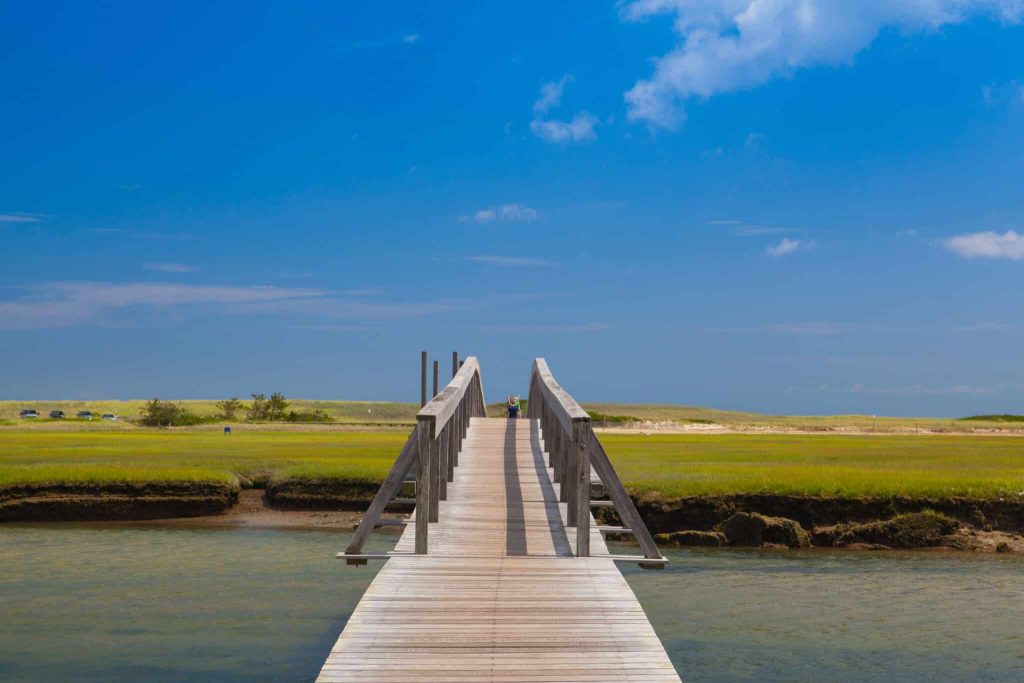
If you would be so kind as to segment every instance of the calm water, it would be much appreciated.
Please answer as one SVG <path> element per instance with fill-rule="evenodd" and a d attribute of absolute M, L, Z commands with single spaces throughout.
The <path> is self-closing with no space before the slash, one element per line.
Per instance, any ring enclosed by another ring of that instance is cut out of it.
<path fill-rule="evenodd" d="M 211 530 L 67 525 L 0 527 L 0 681 L 107 681 L 120 678 L 142 681 L 311 681 L 375 570 L 347 567 L 332 556 L 347 540 L 338 533 L 305 531 Z M 1024 681 L 1024 563 L 1018 558 L 920 554 L 858 554 L 677 551 L 665 572 L 624 569 L 686 682 L 821 681 Z"/>

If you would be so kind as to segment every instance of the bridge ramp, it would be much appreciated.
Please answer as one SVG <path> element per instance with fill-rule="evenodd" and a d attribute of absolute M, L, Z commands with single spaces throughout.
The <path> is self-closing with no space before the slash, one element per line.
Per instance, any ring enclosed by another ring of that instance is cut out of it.
<path fill-rule="evenodd" d="M 365 593 L 316 679 L 323 683 L 338 682 L 605 681 L 679 682 L 679 677 L 637 599 L 616 566 L 596 525 L 591 523 L 591 558 L 573 558 L 574 528 L 565 526 L 566 505 L 558 502 L 558 490 L 544 456 L 542 435 L 535 421 L 473 418 L 459 457 L 459 466 L 439 509 L 439 522 L 430 526 L 428 555 L 414 556 L 414 525 L 409 523 L 395 550 Z"/>

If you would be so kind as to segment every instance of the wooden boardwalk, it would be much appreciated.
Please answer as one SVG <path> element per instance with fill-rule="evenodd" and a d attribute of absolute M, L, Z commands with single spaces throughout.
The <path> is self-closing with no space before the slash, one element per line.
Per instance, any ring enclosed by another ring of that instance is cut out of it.
<path fill-rule="evenodd" d="M 559 502 L 559 489 L 547 464 L 539 421 L 473 418 L 458 457 L 457 471 L 438 510 L 438 522 L 430 524 L 429 554 L 415 555 L 415 524 L 408 524 L 392 555 L 372 582 L 335 645 L 317 680 L 323 682 L 608 681 L 679 682 L 679 677 L 636 598 L 616 566 L 596 525 L 590 520 L 590 557 L 574 557 L 575 528 L 567 526 L 567 504 Z"/>

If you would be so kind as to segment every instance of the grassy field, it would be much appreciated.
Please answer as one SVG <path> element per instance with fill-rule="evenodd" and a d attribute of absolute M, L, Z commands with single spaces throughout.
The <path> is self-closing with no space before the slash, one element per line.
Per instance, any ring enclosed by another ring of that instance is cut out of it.
<path fill-rule="evenodd" d="M 701 494 L 761 493 L 852 497 L 902 495 L 912 496 L 1021 497 L 1024 493 L 1024 440 L 1012 437 L 780 435 L 729 434 L 723 435 L 649 435 L 605 434 L 600 437 L 626 485 L 637 492 L 668 497 Z M 335 477 L 353 481 L 380 481 L 407 438 L 403 431 L 295 432 L 237 432 L 229 436 L 216 432 L 131 429 L 127 431 L 4 429 L 0 434 L 0 486 L 65 482 L 182 481 L 232 481 L 238 476 L 258 482 L 276 478 Z"/>
<path fill-rule="evenodd" d="M 364 481 L 382 480 L 407 436 L 398 432 L 264 432 L 224 434 L 207 431 L 167 431 L 138 429 L 131 431 L 66 431 L 10 430 L 0 434 L 0 486 L 68 482 L 83 483 L 159 481 L 234 481 L 237 476 L 264 482 L 272 476 L 325 476 Z"/>
<path fill-rule="evenodd" d="M 1024 497 L 1024 441 L 1011 437 L 778 435 L 627 435 L 605 434 L 600 437 L 625 484 L 635 490 L 670 498 L 684 495 L 755 493 L 852 497 L 904 495 L 918 497 Z"/>
<path fill-rule="evenodd" d="M 396 423 L 403 424 L 413 424 L 419 403 L 374 402 L 368 401 L 329 401 L 290 399 L 289 409 L 302 412 L 325 411 L 335 422 L 361 424 L 369 423 L 380 424 Z M 52 410 L 63 410 L 68 417 L 63 422 L 80 422 L 72 418 L 78 411 L 89 410 L 96 414 L 111 413 L 128 420 L 137 419 L 145 400 L 74 401 L 52 400 L 35 401 L 0 401 L 0 421 L 23 424 L 28 421 L 18 419 L 20 411 L 27 408 L 39 410 L 41 417 L 34 421 L 38 424 L 61 422 L 44 417 Z M 218 415 L 214 400 L 177 400 L 191 412 L 204 417 Z"/>

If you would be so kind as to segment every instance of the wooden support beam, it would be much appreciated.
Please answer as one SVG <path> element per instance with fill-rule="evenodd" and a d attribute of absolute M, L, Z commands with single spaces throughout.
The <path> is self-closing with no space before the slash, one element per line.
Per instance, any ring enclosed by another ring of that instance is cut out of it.
<path fill-rule="evenodd" d="M 436 359 L 433 362 L 433 390 L 432 397 L 436 397 L 438 393 L 439 385 L 439 363 Z"/>
<path fill-rule="evenodd" d="M 413 430 L 395 461 L 388 475 L 375 496 L 352 538 L 345 552 L 350 553 L 359 553 L 373 529 L 381 513 L 394 496 L 401 488 L 404 478 L 416 461 L 418 452 L 417 431 Z"/>

